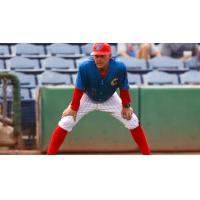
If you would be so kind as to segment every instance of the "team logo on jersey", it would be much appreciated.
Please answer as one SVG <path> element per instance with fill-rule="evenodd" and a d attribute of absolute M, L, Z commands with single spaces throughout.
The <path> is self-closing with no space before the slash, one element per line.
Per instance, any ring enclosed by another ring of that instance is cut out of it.
<path fill-rule="evenodd" d="M 118 80 L 119 79 L 115 78 L 111 81 L 111 84 L 113 87 L 117 85 L 118 85 Z"/>
<path fill-rule="evenodd" d="M 104 47 L 101 45 L 97 46 L 96 47 L 96 51 L 99 51 Z"/>

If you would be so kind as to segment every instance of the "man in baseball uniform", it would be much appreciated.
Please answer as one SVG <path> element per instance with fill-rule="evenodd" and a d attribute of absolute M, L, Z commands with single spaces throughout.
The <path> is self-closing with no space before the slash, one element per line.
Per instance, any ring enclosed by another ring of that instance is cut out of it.
<path fill-rule="evenodd" d="M 63 142 L 65 138 L 68 134 L 79 121 L 83 116 L 92 111 L 98 110 L 110 113 L 114 117 L 123 123 L 125 127 L 129 129 L 132 137 L 137 144 L 142 154 L 147 155 L 151 154 L 144 131 L 140 125 L 137 117 L 134 113 L 130 105 L 131 101 L 129 91 L 129 86 L 128 84 L 126 66 L 121 62 L 117 61 L 111 57 L 111 48 L 109 44 L 105 43 L 95 43 L 92 49 L 91 58 L 83 62 L 79 67 L 76 83 L 71 103 L 64 111 L 60 120 L 57 127 L 54 132 L 49 146 L 47 154 L 50 155 L 55 155 Z M 115 90 L 120 89 L 120 98 Z"/>

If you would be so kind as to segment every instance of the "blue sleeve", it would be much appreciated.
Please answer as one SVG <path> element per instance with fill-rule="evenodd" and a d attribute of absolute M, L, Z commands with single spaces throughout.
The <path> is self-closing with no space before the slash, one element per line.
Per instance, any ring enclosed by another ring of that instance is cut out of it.
<path fill-rule="evenodd" d="M 122 72 L 121 84 L 120 85 L 120 89 L 124 90 L 128 90 L 129 89 L 129 85 L 127 76 L 127 72 L 126 67 L 123 63 L 122 66 L 122 70 L 121 74 Z"/>
<path fill-rule="evenodd" d="M 84 72 L 83 65 L 80 65 L 77 76 L 76 83 L 76 88 L 84 91 L 86 87 L 86 76 Z"/>

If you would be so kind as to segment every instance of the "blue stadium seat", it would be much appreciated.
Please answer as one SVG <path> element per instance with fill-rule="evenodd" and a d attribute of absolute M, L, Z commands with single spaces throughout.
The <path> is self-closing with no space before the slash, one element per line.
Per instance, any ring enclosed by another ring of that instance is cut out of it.
<path fill-rule="evenodd" d="M 50 71 L 46 71 L 42 74 L 38 75 L 38 84 L 39 86 L 48 85 L 71 85 L 71 80 L 70 75 L 57 73 L 57 72 Z"/>
<path fill-rule="evenodd" d="M 23 69 L 37 69 L 41 68 L 39 66 L 39 61 L 34 59 L 34 60 L 22 57 L 14 57 L 7 61 L 7 68 L 12 70 Z"/>
<path fill-rule="evenodd" d="M 127 58 L 123 57 L 119 57 L 116 59 L 124 63 L 128 69 L 129 68 L 138 69 L 138 70 L 147 69 L 147 64 L 145 60 L 144 59 L 140 59 L 129 57 Z"/>
<path fill-rule="evenodd" d="M 74 61 L 71 59 L 66 59 L 53 56 L 53 57 L 46 58 L 46 59 L 41 61 L 42 63 L 42 68 L 47 69 L 71 69 L 75 68 L 74 65 Z"/>
<path fill-rule="evenodd" d="M 11 54 L 9 53 L 9 49 L 8 45 L 0 45 L 0 55 L 3 56 Z"/>
<path fill-rule="evenodd" d="M 112 57 L 116 57 L 117 55 L 117 47 L 112 45 L 111 46 Z"/>
<path fill-rule="evenodd" d="M 77 69 L 78 69 L 80 64 L 85 61 L 89 59 L 91 57 L 82 57 L 84 58 L 76 59 L 75 63 L 77 64 L 75 64 Z"/>
<path fill-rule="evenodd" d="M 184 68 L 184 64 L 182 60 L 169 57 L 161 56 L 163 57 L 156 57 L 149 60 L 148 59 L 149 68 L 152 69 L 174 69 L 179 70 L 177 69 L 182 69 Z"/>
<path fill-rule="evenodd" d="M 2 60 L 0 60 L 0 71 L 3 70 L 5 70 L 4 65 L 4 61 Z"/>
<path fill-rule="evenodd" d="M 195 84 L 193 85 L 198 84 L 200 84 L 200 72 L 195 70 L 191 70 L 185 73 L 180 75 L 180 78 L 181 84 Z"/>
<path fill-rule="evenodd" d="M 27 88 L 22 88 L 20 89 L 21 99 L 27 100 L 32 98 L 30 92 L 31 91 Z"/>
<path fill-rule="evenodd" d="M 77 74 L 73 74 L 72 77 L 72 84 L 75 85 L 76 83 Z"/>
<path fill-rule="evenodd" d="M 22 88 L 21 87 L 20 92 L 21 99 L 28 100 L 26 99 L 31 99 L 31 97 L 30 92 L 28 88 Z M 9 85 L 6 90 L 7 99 L 13 99 L 13 86 Z M 2 99 L 3 95 L 3 89 L 1 85 L 0 90 L 0 96 Z"/>
<path fill-rule="evenodd" d="M 81 45 L 81 50 L 83 54 L 87 55 L 87 56 L 91 54 L 92 48 L 93 43 L 89 43 L 87 44 L 86 44 L 82 46 Z"/>
<path fill-rule="evenodd" d="M 141 85 L 142 84 L 141 75 L 137 74 L 128 73 L 127 76 L 128 74 L 128 81 L 130 85 Z"/>
<path fill-rule="evenodd" d="M 43 55 L 44 57 L 45 53 L 44 46 L 40 45 L 29 44 L 27 43 L 20 43 L 22 44 L 17 44 L 13 47 L 15 52 L 17 56 L 20 55 L 30 56 L 35 55 Z"/>
<path fill-rule="evenodd" d="M 155 70 L 151 72 L 150 72 L 147 74 L 143 75 L 144 84 L 153 85 L 165 85 L 172 84 L 176 85 L 179 84 L 178 80 L 178 76 L 175 74 L 168 74 L 168 73 Z"/>
<path fill-rule="evenodd" d="M 196 57 L 192 57 L 191 59 L 185 62 L 185 67 L 191 69 L 196 69 L 200 67 L 200 60 Z"/>
<path fill-rule="evenodd" d="M 53 55 L 58 55 L 56 56 L 63 55 L 76 54 L 80 54 L 80 50 L 78 45 L 65 44 L 59 43 L 54 43 L 56 44 L 52 44 L 48 46 L 47 45 L 47 50 L 48 54 Z"/>
<path fill-rule="evenodd" d="M 27 74 L 26 74 L 18 72 L 12 71 L 11 73 L 18 77 L 18 78 L 20 82 L 20 86 L 24 88 L 35 88 L 37 86 L 35 78 L 35 76 L 30 74 L 31 75 Z"/>
<path fill-rule="evenodd" d="M 37 99 L 37 92 L 39 89 L 39 87 L 35 88 L 34 88 L 30 90 L 31 94 L 31 98 L 33 99 Z"/>

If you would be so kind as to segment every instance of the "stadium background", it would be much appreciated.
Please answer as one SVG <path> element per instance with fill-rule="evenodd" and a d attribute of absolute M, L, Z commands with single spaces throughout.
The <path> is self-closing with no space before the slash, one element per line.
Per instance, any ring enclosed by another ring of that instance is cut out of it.
<path fill-rule="evenodd" d="M 17 89 L 13 96 L 13 88 L 10 83 L 3 79 L 1 81 L 0 95 L 1 99 L 1 143 L 1 152 L 17 152 L 18 149 L 20 153 L 45 153 L 50 139 L 51 134 L 59 119 L 62 110 L 66 107 L 70 100 L 73 86 L 75 82 L 78 64 L 89 56 L 91 44 L 82 43 L 64 44 L 46 44 L 0 44 L 0 63 L 1 77 L 8 74 L 12 74 L 19 78 L 20 98 L 21 103 L 13 104 L 13 97 L 17 103 L 18 96 Z M 131 93 L 133 101 L 133 106 L 143 125 L 146 130 L 153 152 L 198 152 L 200 149 L 200 140 L 199 135 L 200 131 L 200 127 L 198 118 L 200 113 L 199 105 L 200 95 L 198 83 L 200 84 L 198 59 L 193 58 L 187 62 L 183 62 L 177 59 L 161 58 L 157 60 L 151 59 L 147 61 L 143 60 L 118 58 L 127 63 L 128 76 L 131 86 Z M 102 113 L 91 113 L 82 120 L 62 147 L 60 152 L 69 153 L 126 153 L 137 152 L 135 145 L 130 141 L 128 132 L 124 130 L 121 124 L 107 115 Z M 112 43 L 112 48 L 113 56 L 117 57 L 116 43 Z M 4 92 L 6 84 L 6 92 L 6 104 Z M 147 75 L 153 73 L 152 77 Z M 12 126 L 14 126 L 14 132 L 14 136 Z M 98 132 L 93 130 L 98 129 Z"/>

